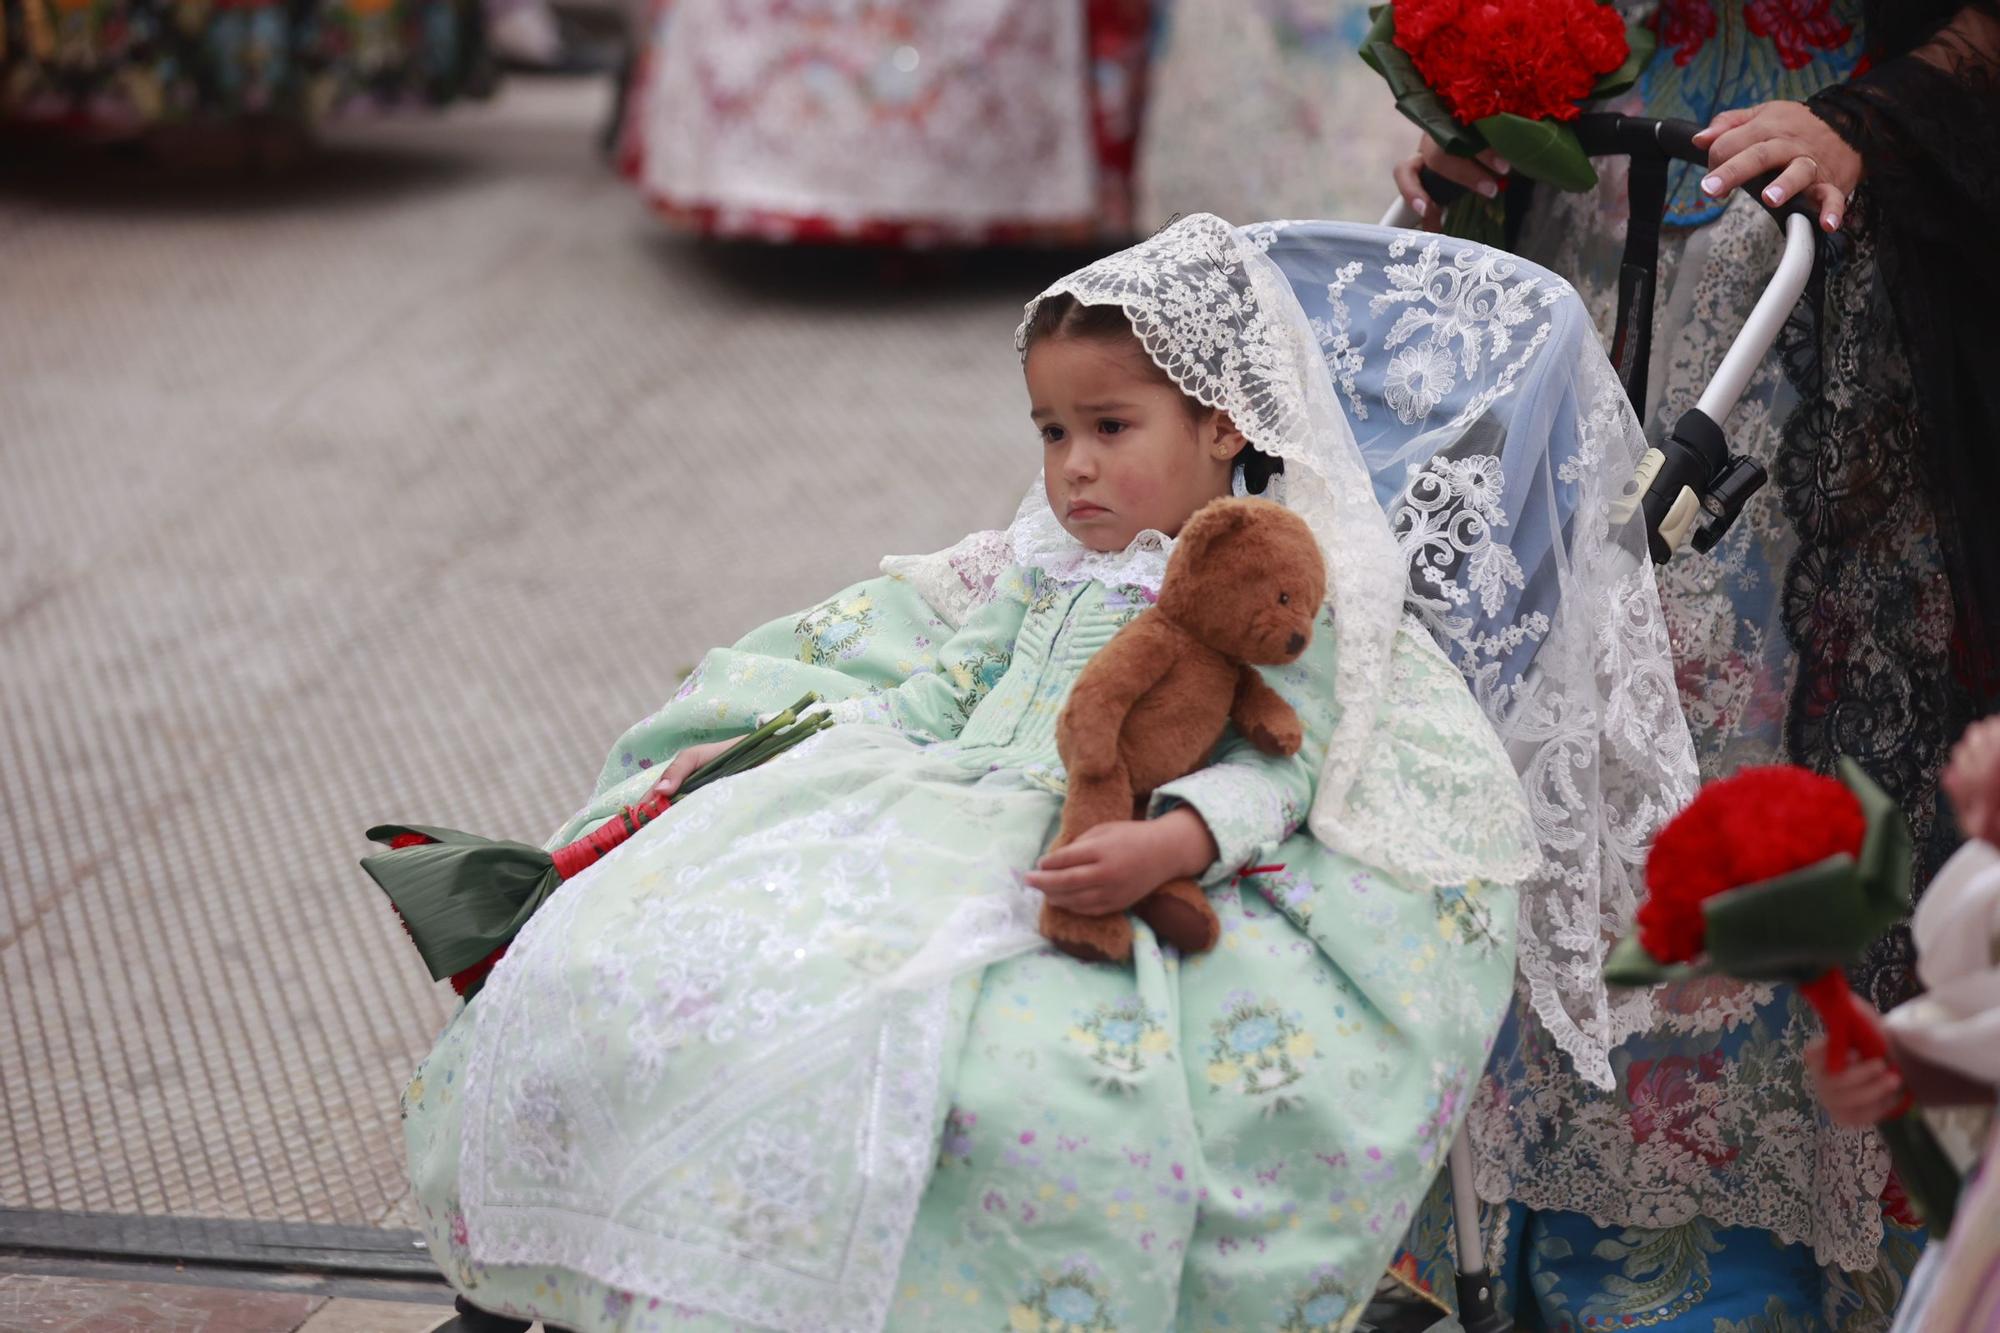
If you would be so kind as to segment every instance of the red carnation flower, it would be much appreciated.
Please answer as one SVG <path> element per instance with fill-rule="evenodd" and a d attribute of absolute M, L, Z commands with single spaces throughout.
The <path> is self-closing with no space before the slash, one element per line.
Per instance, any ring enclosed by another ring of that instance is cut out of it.
<path fill-rule="evenodd" d="M 1396 39 L 1405 52 L 1429 42 L 1437 32 L 1456 23 L 1465 5 L 1465 0 L 1397 0 L 1393 7 Z"/>
<path fill-rule="evenodd" d="M 1858 856 L 1867 829 L 1858 799 L 1839 781 L 1792 766 L 1753 767 L 1704 786 L 1689 805 L 1660 831 L 1646 863 L 1647 898 L 1636 913 L 1640 943 L 1659 962 L 1685 962 L 1701 952 L 1705 934 L 1702 901 L 1716 894 L 1788 873 L 1841 853 Z"/>
<path fill-rule="evenodd" d="M 1427 85 L 1441 97 L 1462 125 L 1505 111 L 1533 120 L 1573 120 L 1601 77 L 1622 66 L 1629 52 L 1623 21 L 1614 8 L 1597 0 L 1516 0 L 1505 4 L 1487 0 L 1392 0 L 1396 45 L 1409 55 Z"/>

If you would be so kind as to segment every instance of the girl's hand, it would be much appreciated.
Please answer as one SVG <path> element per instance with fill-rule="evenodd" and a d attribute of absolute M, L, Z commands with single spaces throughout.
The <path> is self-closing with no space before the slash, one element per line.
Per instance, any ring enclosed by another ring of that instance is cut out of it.
<path fill-rule="evenodd" d="M 1780 176 L 1762 192 L 1765 202 L 1775 207 L 1798 196 L 1809 200 L 1825 232 L 1838 231 L 1851 197 L 1864 174 L 1861 155 L 1804 104 L 1774 100 L 1754 107 L 1722 111 L 1692 142 L 1707 149 L 1712 173 L 1702 181 L 1703 192 L 1718 199 L 1765 172 L 1780 170 Z"/>
<path fill-rule="evenodd" d="M 1961 831 L 1967 838 L 2000 844 L 2000 714 L 1975 723 L 1966 730 L 1954 748 L 1941 781 L 1949 798 Z"/>
<path fill-rule="evenodd" d="M 1399 193 L 1417 214 L 1424 229 L 1434 231 L 1442 230 L 1443 210 L 1424 189 L 1419 173 L 1424 168 L 1489 198 L 1497 198 L 1511 165 L 1489 149 L 1481 152 L 1475 160 L 1446 152 L 1428 133 L 1420 137 L 1418 153 L 1397 164 L 1392 173 Z"/>
<path fill-rule="evenodd" d="M 1839 1074 L 1829 1074 L 1826 1065 L 1826 1043 L 1823 1035 L 1810 1039 L 1802 1050 L 1817 1096 L 1835 1122 L 1850 1127 L 1871 1126 L 1890 1116 L 1902 1103 L 1907 1091 L 1900 1073 L 1881 1058 L 1850 1063 Z M 1854 1004 L 1864 1019 L 1881 1031 L 1883 1026 L 1879 1014 L 1858 997 Z"/>
<path fill-rule="evenodd" d="M 1212 863 L 1218 851 L 1203 819 L 1190 808 L 1180 807 L 1157 819 L 1116 821 L 1090 828 L 1071 843 L 1044 856 L 1026 878 L 1027 884 L 1044 892 L 1050 904 L 1086 915 L 1108 915 L 1127 910 L 1155 889 L 1171 880 L 1198 875 Z"/>
<path fill-rule="evenodd" d="M 735 738 L 691 747 L 678 753 L 665 768 L 651 790 L 671 796 L 677 792 L 681 784 L 690 774 L 729 750 L 738 742 Z"/>

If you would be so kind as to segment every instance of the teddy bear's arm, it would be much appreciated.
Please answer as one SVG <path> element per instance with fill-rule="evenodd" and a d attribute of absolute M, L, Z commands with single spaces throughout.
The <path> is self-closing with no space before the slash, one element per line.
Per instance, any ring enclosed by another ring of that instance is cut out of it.
<path fill-rule="evenodd" d="M 1132 707 L 1171 670 L 1180 647 L 1171 626 L 1149 610 L 1126 626 L 1092 657 L 1072 689 L 1057 726 L 1058 749 L 1070 774 L 1086 778 L 1107 776 L 1117 767 L 1119 737 Z"/>
<path fill-rule="evenodd" d="M 1230 718 L 1247 739 L 1260 750 L 1268 754 L 1290 756 L 1297 753 L 1303 741 L 1303 730 L 1296 713 L 1288 702 L 1268 685 L 1256 667 L 1243 663 L 1239 668 L 1236 693 Z"/>

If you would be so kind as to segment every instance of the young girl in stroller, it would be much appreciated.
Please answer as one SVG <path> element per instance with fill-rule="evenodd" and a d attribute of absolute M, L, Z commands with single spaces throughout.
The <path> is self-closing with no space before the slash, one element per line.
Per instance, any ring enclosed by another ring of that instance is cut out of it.
<path fill-rule="evenodd" d="M 403 1097 L 411 1167 L 428 1241 L 448 1278 L 477 1308 L 579 1329 L 985 1330 L 1340 1329 L 1351 1327 L 1444 1158 L 1506 1006 L 1513 972 L 1514 884 L 1533 862 L 1532 827 L 1516 774 L 1457 670 L 1405 609 L 1409 578 L 1306 314 L 1256 234 L 1200 214 L 1060 281 L 1030 305 L 1019 335 L 1045 471 L 1010 527 L 913 560 L 708 655 L 671 701 L 620 739 L 589 806 L 555 837 L 566 841 L 646 792 L 672 757 L 740 732 L 810 688 L 833 702 L 839 723 L 776 761 L 695 793 L 553 895 L 441 1037 Z M 1304 517 L 1324 551 L 1330 593 L 1306 656 L 1266 677 L 1299 713 L 1307 738 L 1295 758 L 1269 758 L 1231 734 L 1202 770 L 1157 792 L 1149 816 L 1046 860 L 1065 789 L 1053 726 L 1082 663 L 1155 596 L 1175 532 L 1200 504 L 1233 491 L 1261 492 Z M 1139 924 L 1130 965 L 1085 964 L 1043 946 L 1033 931 L 1038 894 L 1111 911 L 1196 862 L 1224 928 L 1213 952 L 1178 958 Z"/>

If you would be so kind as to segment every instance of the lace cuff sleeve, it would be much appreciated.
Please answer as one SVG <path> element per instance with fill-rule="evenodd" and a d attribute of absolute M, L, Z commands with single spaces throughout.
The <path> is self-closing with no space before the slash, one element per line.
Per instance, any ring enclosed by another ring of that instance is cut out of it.
<path fill-rule="evenodd" d="M 1311 808 L 1322 763 L 1337 717 L 1331 706 L 1335 651 L 1332 634 L 1319 632 L 1301 660 L 1285 668 L 1263 670 L 1264 679 L 1296 710 L 1305 736 L 1299 753 L 1289 758 L 1264 754 L 1232 728 L 1205 768 L 1156 789 L 1147 812 L 1154 818 L 1182 804 L 1201 815 L 1218 847 L 1217 859 L 1200 878 L 1211 887 L 1227 881 L 1245 867 L 1277 860 L 1278 847 L 1299 830 Z"/>
<path fill-rule="evenodd" d="M 1248 754 L 1229 758 L 1155 790 L 1148 815 L 1154 818 L 1184 804 L 1194 809 L 1205 822 L 1218 847 L 1217 859 L 1201 876 L 1201 883 L 1211 887 L 1224 883 L 1246 867 L 1269 862 L 1302 821 L 1310 798 L 1310 773 L 1299 759 L 1269 759 L 1244 746 Z"/>

